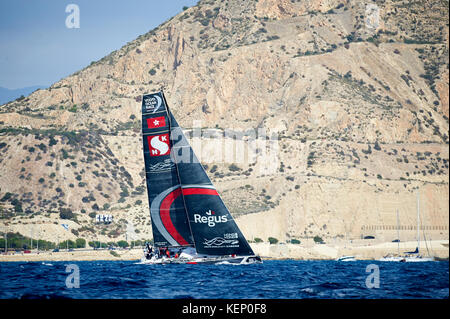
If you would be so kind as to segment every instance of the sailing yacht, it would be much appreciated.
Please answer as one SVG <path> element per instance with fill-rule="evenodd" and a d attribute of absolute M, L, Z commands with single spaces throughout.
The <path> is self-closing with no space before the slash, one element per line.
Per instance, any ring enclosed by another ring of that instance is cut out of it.
<path fill-rule="evenodd" d="M 389 255 L 382 257 L 384 258 L 379 259 L 379 261 L 389 261 L 400 262 L 404 262 L 406 261 L 405 257 L 400 255 L 400 250 L 399 246 L 400 242 L 399 229 L 399 214 L 397 209 L 397 250 L 397 255 Z"/>
<path fill-rule="evenodd" d="M 180 127 L 169 109 L 163 91 L 142 96 L 142 126 L 143 148 L 147 188 L 153 235 L 153 247 L 147 245 L 141 262 L 152 264 L 183 263 L 189 264 L 206 263 L 231 263 L 238 264 L 261 263 L 261 258 L 255 254 L 232 217 L 199 161 L 193 151 Z"/>
<path fill-rule="evenodd" d="M 417 246 L 415 251 L 410 252 L 406 252 L 404 256 L 400 256 L 399 247 L 399 240 L 398 243 L 398 255 L 394 256 L 388 255 L 378 260 L 383 261 L 406 262 L 425 262 L 434 261 L 434 257 L 425 257 L 420 254 L 420 207 L 419 192 L 417 192 Z M 398 241 L 399 239 L 399 235 L 398 231 L 399 227 L 399 222 L 398 209 L 397 212 L 397 227 Z"/>

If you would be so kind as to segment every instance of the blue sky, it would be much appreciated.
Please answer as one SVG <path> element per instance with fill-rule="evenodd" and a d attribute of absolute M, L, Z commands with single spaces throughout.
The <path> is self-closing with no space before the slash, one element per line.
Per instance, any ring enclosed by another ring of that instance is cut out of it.
<path fill-rule="evenodd" d="M 69 1 L 57 0 L 1 0 L 0 5 L 0 87 L 12 89 L 36 85 L 48 86 L 99 59 L 159 25 L 171 17 L 181 12 L 184 6 L 194 6 L 199 0 L 168 0 L 164 1 L 148 0 L 73 0 Z M 66 18 L 71 14 L 65 12 L 67 4 L 77 4 L 80 10 L 80 28 L 74 28 L 70 29 L 66 27 Z"/>

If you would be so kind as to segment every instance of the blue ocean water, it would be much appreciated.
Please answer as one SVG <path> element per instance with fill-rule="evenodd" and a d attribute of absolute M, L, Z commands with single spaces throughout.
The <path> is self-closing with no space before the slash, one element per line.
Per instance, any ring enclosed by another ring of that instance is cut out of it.
<path fill-rule="evenodd" d="M 449 262 L 402 263 L 367 261 L 344 262 L 328 261 L 300 261 L 290 260 L 280 261 L 268 260 L 262 264 L 246 265 L 145 265 L 130 261 L 34 262 L 0 262 L 0 298 L 74 298 L 78 299 L 143 298 L 161 299 L 186 298 L 239 299 L 243 298 L 284 299 L 311 298 L 344 299 L 417 298 L 449 298 Z M 66 267 L 71 264 L 76 265 L 79 270 L 79 288 L 67 288 L 66 281 L 73 284 L 70 276 L 76 274 L 71 270 L 66 271 Z"/>

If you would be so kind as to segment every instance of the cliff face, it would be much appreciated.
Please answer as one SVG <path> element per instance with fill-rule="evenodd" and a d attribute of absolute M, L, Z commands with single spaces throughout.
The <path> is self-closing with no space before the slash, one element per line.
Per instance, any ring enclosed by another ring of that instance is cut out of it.
<path fill-rule="evenodd" d="M 376 1 L 369 6 L 357 1 L 299 1 L 277 0 L 241 1 L 202 1 L 115 52 L 44 90 L 36 91 L 26 98 L 1 106 L 0 121 L 0 204 L 2 229 L 54 240 L 55 234 L 69 238 L 96 238 L 106 241 L 122 239 L 130 228 L 135 239 L 152 237 L 144 177 L 140 132 L 140 102 L 143 94 L 163 89 L 172 110 L 183 129 L 202 128 L 202 139 L 192 138 L 191 142 L 228 207 L 249 239 L 273 237 L 283 240 L 319 236 L 326 240 L 358 238 L 369 235 L 386 240 L 396 239 L 397 209 L 402 227 L 401 240 L 414 239 L 416 220 L 416 190 L 420 190 L 421 219 L 427 235 L 435 239 L 448 238 L 448 115 L 448 3 L 435 1 L 413 2 Z M 60 209 L 71 209 L 77 216 L 69 223 L 74 232 L 67 232 L 57 225 Z M 89 213 L 112 213 L 116 222 L 111 226 L 95 226 Z M 220 138 L 222 130 L 228 130 L 240 138 Z M 266 135 L 252 138 L 258 129 Z"/>

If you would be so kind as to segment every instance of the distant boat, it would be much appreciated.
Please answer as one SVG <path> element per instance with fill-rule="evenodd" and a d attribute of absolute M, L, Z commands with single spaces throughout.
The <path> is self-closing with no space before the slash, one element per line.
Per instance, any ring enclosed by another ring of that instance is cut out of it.
<path fill-rule="evenodd" d="M 399 247 L 399 224 L 398 209 L 397 212 L 397 234 L 398 252 L 397 256 L 391 255 L 384 256 L 384 257 L 379 259 L 379 261 L 402 262 L 424 262 L 435 261 L 434 257 L 425 257 L 420 254 L 420 209 L 419 192 L 417 192 L 417 242 L 418 240 L 417 246 L 415 250 L 411 252 L 405 252 L 406 255 L 400 256 Z"/>
<path fill-rule="evenodd" d="M 404 262 L 406 261 L 405 257 L 401 256 L 400 255 L 399 242 L 400 244 L 399 227 L 399 214 L 398 210 L 396 211 L 397 215 L 397 239 L 394 241 L 397 242 L 397 255 L 389 255 L 382 257 L 384 258 L 379 259 L 379 261 L 383 261 L 400 262 Z"/>
<path fill-rule="evenodd" d="M 339 258 L 336 260 L 342 262 L 352 261 L 356 261 L 355 257 L 353 256 L 343 256 Z"/>
<path fill-rule="evenodd" d="M 388 255 L 383 257 L 377 260 L 387 262 L 405 262 L 406 260 L 406 258 L 401 256 Z"/>
<path fill-rule="evenodd" d="M 220 263 L 246 264 L 253 263 L 262 263 L 261 258 L 255 254 L 235 222 L 193 151 L 181 129 L 168 107 L 166 100 L 162 92 L 142 96 L 142 124 L 143 146 L 147 187 L 154 242 L 152 247 L 147 243 L 141 263 L 153 264 L 182 263 L 186 264 L 209 263 L 215 264 Z"/>

